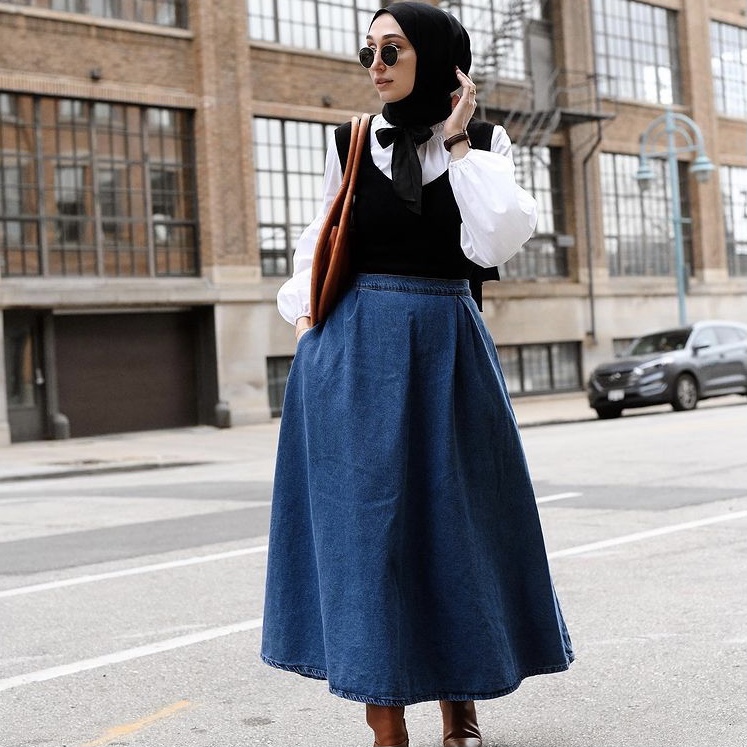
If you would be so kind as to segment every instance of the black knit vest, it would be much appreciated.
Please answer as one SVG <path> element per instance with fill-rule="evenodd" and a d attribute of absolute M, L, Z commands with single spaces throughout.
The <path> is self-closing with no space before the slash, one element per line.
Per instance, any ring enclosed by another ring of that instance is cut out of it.
<path fill-rule="evenodd" d="M 473 297 L 481 307 L 481 283 L 489 279 L 499 279 L 497 268 L 482 268 L 466 258 L 461 249 L 461 217 L 448 179 L 448 169 L 433 181 L 423 186 L 421 215 L 413 214 L 394 193 L 391 181 L 373 163 L 370 148 L 365 148 L 362 155 L 356 190 L 350 247 L 353 266 L 356 272 L 456 279 L 468 279 Z M 467 128 L 473 148 L 490 150 L 494 125 L 473 119 Z M 343 170 L 346 163 L 351 130 L 349 122 L 335 130 L 336 144 Z"/>

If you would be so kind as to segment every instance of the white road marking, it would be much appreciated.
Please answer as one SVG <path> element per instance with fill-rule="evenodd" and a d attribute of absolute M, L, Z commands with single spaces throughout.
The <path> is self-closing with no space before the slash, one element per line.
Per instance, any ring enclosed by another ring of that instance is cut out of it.
<path fill-rule="evenodd" d="M 27 586 L 0 590 L 0 599 L 114 579 L 235 558 L 268 551 L 267 544 L 253 547 L 143 566 L 98 574 L 87 575 Z M 721 522 L 740 519 L 747 516 L 747 511 L 740 511 L 689 522 L 667 526 L 564 549 L 548 553 L 550 559 L 579 555 L 616 546 Z M 563 497 L 576 497 L 579 493 L 565 493 L 538 499 L 538 503 L 542 501 L 559 500 Z"/>
<path fill-rule="evenodd" d="M 548 558 L 552 559 L 579 555 L 656 537 L 724 522 L 747 518 L 747 511 L 738 511 L 698 520 L 660 527 L 656 529 L 638 532 L 609 539 L 552 552 L 548 554 Z"/>
<path fill-rule="evenodd" d="M 211 629 L 116 652 L 109 654 L 0 680 L 0 692 L 31 683 L 41 682 L 184 647 L 234 634 L 262 628 L 262 618 L 258 618 L 230 625 Z M 550 559 L 579 555 L 642 540 L 719 523 L 747 518 L 746 510 L 678 524 L 671 525 L 556 551 L 548 554 Z M 3 594 L 8 597 L 14 593 L 31 593 L 23 590 L 40 590 L 39 587 L 57 588 L 61 585 L 70 585 L 160 570 L 267 551 L 267 545 L 204 556 L 92 576 L 17 589 L 8 590 Z"/>
<path fill-rule="evenodd" d="M 0 591 L 0 599 L 84 584 L 166 570 L 234 558 L 267 551 L 267 545 L 253 547 L 201 556 L 196 556 L 184 559 L 96 574 L 74 577 L 22 587 L 18 587 Z"/>
<path fill-rule="evenodd" d="M 110 665 L 124 662 L 184 647 L 230 635 L 257 629 L 262 626 L 262 618 L 258 618 L 165 640 L 96 657 L 0 680 L 0 692 L 28 684 L 46 681 Z"/>
<path fill-rule="evenodd" d="M 576 492 L 566 492 L 542 497 L 536 499 L 536 504 L 541 504 L 569 498 L 579 497 L 583 494 Z"/>

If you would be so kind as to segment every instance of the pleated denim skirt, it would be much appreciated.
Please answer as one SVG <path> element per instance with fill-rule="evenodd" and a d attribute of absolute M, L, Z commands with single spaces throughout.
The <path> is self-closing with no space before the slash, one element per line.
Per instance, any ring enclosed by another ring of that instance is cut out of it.
<path fill-rule="evenodd" d="M 302 335 L 288 379 L 281 425 L 273 498 L 261 657 L 269 665 L 327 681 L 331 692 L 344 698 L 381 705 L 405 705 L 428 700 L 468 700 L 494 698 L 510 693 L 528 676 L 566 670 L 573 659 L 571 643 L 552 584 L 535 499 L 517 427 L 494 345 L 464 281 L 361 274 L 325 323 Z"/>

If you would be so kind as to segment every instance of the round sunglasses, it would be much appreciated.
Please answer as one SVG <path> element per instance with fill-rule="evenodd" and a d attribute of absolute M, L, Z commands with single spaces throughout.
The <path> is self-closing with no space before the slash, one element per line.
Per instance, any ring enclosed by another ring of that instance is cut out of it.
<path fill-rule="evenodd" d="M 391 67 L 395 65 L 398 59 L 398 50 L 396 46 L 392 44 L 388 44 L 381 47 L 380 52 L 381 60 L 387 67 Z M 363 47 L 359 52 L 359 60 L 362 66 L 367 69 L 371 68 L 374 62 L 375 56 L 375 50 L 369 47 Z"/>

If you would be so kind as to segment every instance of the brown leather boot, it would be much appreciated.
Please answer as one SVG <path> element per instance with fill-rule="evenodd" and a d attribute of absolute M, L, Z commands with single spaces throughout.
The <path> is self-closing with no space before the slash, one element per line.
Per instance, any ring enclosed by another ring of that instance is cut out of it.
<path fill-rule="evenodd" d="M 475 706 L 473 701 L 440 701 L 443 720 L 443 747 L 482 747 L 481 734 L 477 722 Z"/>
<path fill-rule="evenodd" d="M 404 716 L 405 707 L 391 706 L 381 706 L 366 704 L 366 721 L 375 734 L 374 747 L 408 747 L 409 743 Z"/>

